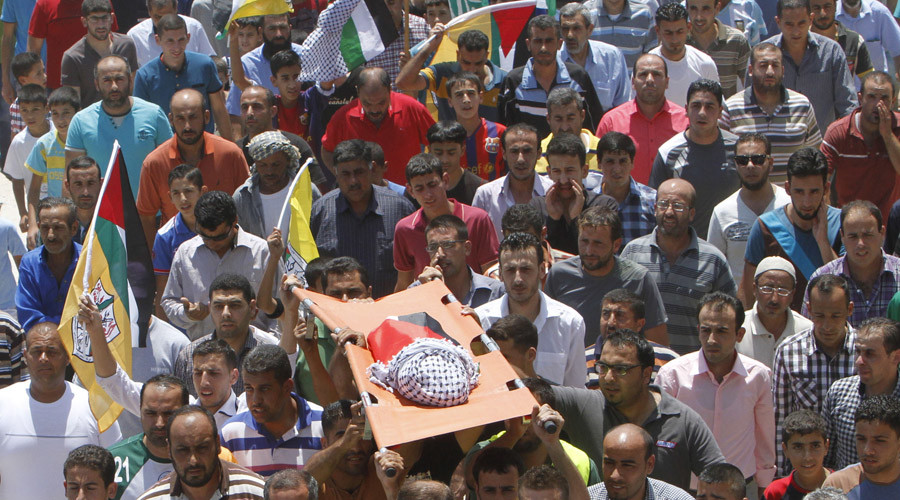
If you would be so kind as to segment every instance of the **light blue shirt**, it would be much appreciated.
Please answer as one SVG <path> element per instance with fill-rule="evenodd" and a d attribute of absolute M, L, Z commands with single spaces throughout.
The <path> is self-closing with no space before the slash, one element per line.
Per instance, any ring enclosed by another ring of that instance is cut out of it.
<path fill-rule="evenodd" d="M 870 0 L 861 0 L 858 17 L 852 17 L 844 10 L 842 2 L 837 2 L 835 18 L 846 28 L 860 34 L 865 40 L 873 67 L 876 71 L 889 71 L 890 64 L 886 58 L 886 54 L 891 57 L 900 56 L 900 30 L 889 9 L 879 2 Z"/>
<path fill-rule="evenodd" d="M 179 90 L 190 88 L 197 90 L 203 97 L 203 107 L 212 114 L 208 96 L 222 90 L 223 85 L 219 78 L 215 64 L 209 56 L 195 52 L 185 51 L 185 59 L 181 69 L 177 71 L 169 68 L 162 62 L 161 58 L 156 58 L 150 61 L 137 70 L 134 82 L 133 95 L 140 98 L 159 105 L 166 114 L 170 111 L 170 103 L 173 96 Z M 207 124 L 205 130 L 211 133 L 215 131 L 214 120 L 210 119 Z"/>
<path fill-rule="evenodd" d="M 16 24 L 16 40 L 14 54 L 18 54 L 27 51 L 27 46 L 28 30 L 32 14 L 37 0 L 7 0 L 3 3 L 2 12 L 0 15 L 0 21 Z M 47 44 L 43 44 L 41 53 L 43 61 L 46 65 L 46 56 Z"/>
<path fill-rule="evenodd" d="M 760 43 L 763 37 L 767 36 L 768 30 L 760 6 L 753 0 L 732 0 L 726 7 L 721 10 L 717 17 L 722 22 L 741 31 L 747 39 L 750 46 L 754 46 Z"/>
<path fill-rule="evenodd" d="M 140 173 L 144 158 L 158 146 L 173 136 L 172 130 L 166 115 L 159 106 L 133 96 L 133 105 L 129 113 L 121 117 L 112 117 L 103 110 L 101 101 L 93 104 L 77 113 L 70 122 L 66 144 L 66 150 L 83 152 L 95 160 L 100 167 L 102 176 L 106 173 L 114 142 L 118 140 L 124 155 L 126 169 L 133 194 L 137 198 Z"/>
<path fill-rule="evenodd" d="M 264 57 L 263 52 L 264 44 L 241 56 L 241 61 L 245 74 L 246 79 L 251 81 L 270 90 L 277 95 L 279 94 L 278 90 L 273 85 L 270 78 L 272 74 L 269 60 Z M 238 87 L 232 86 L 226 102 L 226 109 L 230 115 L 240 116 L 240 100 L 242 92 Z M 291 49 L 299 55 L 301 54 L 301 46 L 292 42 Z"/>
<path fill-rule="evenodd" d="M 8 253 L 15 257 L 25 255 L 26 249 L 22 240 L 14 224 L 6 219 L 0 218 L 0 251 L 2 251 L 2 255 L 0 255 L 0 280 L 8 285 L 0 287 L 0 310 L 8 313 L 15 319 L 17 315 L 15 303 L 15 298 L 16 288 L 10 285 L 15 282 Z"/>
<path fill-rule="evenodd" d="M 598 96 L 604 110 L 609 110 L 631 99 L 632 95 L 632 89 L 629 74 L 624 55 L 620 49 L 607 43 L 594 40 L 588 40 L 590 52 L 585 62 L 584 68 L 595 86 Z M 569 54 L 564 43 L 559 52 L 559 58 L 565 62 L 578 64 Z"/>

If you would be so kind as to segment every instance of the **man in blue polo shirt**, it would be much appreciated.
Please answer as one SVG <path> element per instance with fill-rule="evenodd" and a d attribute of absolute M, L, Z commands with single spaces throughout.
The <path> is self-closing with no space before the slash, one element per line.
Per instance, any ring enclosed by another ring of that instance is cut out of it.
<path fill-rule="evenodd" d="M 206 131 L 214 133 L 214 124 L 222 137 L 231 139 L 232 135 L 231 123 L 226 110 L 222 83 L 219 79 L 215 64 L 209 56 L 185 50 L 190 38 L 184 19 L 174 13 L 161 18 L 157 26 L 156 42 L 162 49 L 162 55 L 148 62 L 137 71 L 134 84 L 134 96 L 155 103 L 168 114 L 172 97 L 176 91 L 186 88 L 197 89 L 204 97 L 204 109 L 210 111 L 213 118 L 206 126 Z"/>

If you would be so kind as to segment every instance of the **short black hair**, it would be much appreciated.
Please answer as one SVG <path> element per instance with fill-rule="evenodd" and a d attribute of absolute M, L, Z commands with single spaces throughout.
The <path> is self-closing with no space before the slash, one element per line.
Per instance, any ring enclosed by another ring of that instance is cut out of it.
<path fill-rule="evenodd" d="M 319 256 L 309 261 L 304 271 L 304 276 L 310 288 L 316 283 L 324 280 L 325 271 L 328 264 L 334 257 L 326 256 Z"/>
<path fill-rule="evenodd" d="M 173 182 L 178 179 L 185 179 L 190 183 L 196 186 L 199 190 L 203 188 L 204 183 L 200 169 L 190 164 L 180 164 L 171 170 L 168 176 L 168 185 L 171 188 Z"/>
<path fill-rule="evenodd" d="M 635 293 L 624 288 L 618 288 L 610 291 L 605 294 L 601 302 L 601 308 L 603 303 L 618 304 L 626 304 L 636 319 L 645 319 L 645 302 Z"/>
<path fill-rule="evenodd" d="M 716 102 L 719 107 L 722 107 L 723 103 L 723 91 L 720 83 L 714 80 L 702 78 L 694 81 L 690 84 L 687 93 L 686 107 L 689 103 L 693 95 L 699 92 L 707 92 L 713 94 Z"/>
<path fill-rule="evenodd" d="M 604 339 L 602 345 L 604 349 L 608 346 L 619 348 L 627 346 L 634 346 L 637 352 L 638 363 L 644 368 L 655 366 L 655 354 L 653 348 L 645 337 L 634 331 L 629 329 L 618 329 L 609 333 L 606 339 Z"/>
<path fill-rule="evenodd" d="M 520 491 L 525 488 L 536 491 L 541 491 L 554 490 L 560 493 L 562 499 L 568 499 L 569 495 L 569 486 L 564 476 L 554 467 L 547 465 L 542 465 L 530 469 L 520 477 L 518 484 Z"/>
<path fill-rule="evenodd" d="M 376 142 L 370 141 L 365 141 L 366 152 L 369 157 L 369 161 L 373 162 L 380 167 L 384 166 L 385 162 L 384 152 L 382 146 Z"/>
<path fill-rule="evenodd" d="M 539 337 L 537 329 L 532 322 L 522 315 L 513 313 L 505 316 L 499 319 L 495 322 L 486 330 L 486 334 L 492 339 L 501 341 L 512 340 L 514 347 L 520 351 L 525 351 L 529 348 L 533 348 L 537 349 Z"/>
<path fill-rule="evenodd" d="M 484 91 L 484 85 L 482 80 L 476 74 L 469 72 L 458 72 L 448 79 L 445 86 L 448 96 L 452 96 L 452 91 L 453 87 L 462 82 L 468 82 L 474 84 L 480 93 Z"/>
<path fill-rule="evenodd" d="M 766 135 L 756 132 L 748 132 L 740 135 L 737 139 L 735 149 L 739 146 L 746 143 L 760 143 L 764 145 L 765 155 L 771 155 L 771 143 Z"/>
<path fill-rule="evenodd" d="M 526 251 L 532 247 L 537 255 L 537 263 L 539 266 L 544 262 L 543 248 L 537 237 L 530 233 L 520 232 L 515 232 L 506 236 L 500 243 L 498 251 L 499 260 L 502 265 L 502 254 L 506 251 Z"/>
<path fill-rule="evenodd" d="M 347 256 L 341 256 L 330 259 L 325 266 L 323 275 L 321 277 L 323 291 L 328 288 L 328 275 L 343 275 L 358 272 L 362 283 L 364 287 L 368 288 L 370 284 L 368 273 L 365 267 L 355 258 Z"/>
<path fill-rule="evenodd" d="M 586 151 L 584 145 L 579 137 L 570 133 L 560 133 L 554 135 L 547 146 L 546 155 L 548 162 L 551 155 L 574 156 L 578 158 L 580 167 L 586 165 Z"/>
<path fill-rule="evenodd" d="M 168 14 L 161 17 L 156 26 L 156 32 L 157 36 L 162 37 L 165 31 L 184 30 L 187 34 L 187 28 L 185 20 L 179 14 Z"/>
<path fill-rule="evenodd" d="M 107 487 L 114 482 L 115 472 L 116 468 L 113 456 L 108 450 L 100 446 L 90 444 L 86 444 L 76 448 L 69 453 L 64 463 L 63 467 L 64 479 L 67 477 L 67 473 L 71 468 L 78 467 L 86 468 L 98 472 L 103 482 L 103 486 Z"/>
<path fill-rule="evenodd" d="M 46 90 L 44 87 L 36 84 L 27 84 L 22 87 L 17 94 L 20 105 L 28 103 L 37 103 L 46 106 L 48 102 Z"/>
<path fill-rule="evenodd" d="M 267 478 L 264 487 L 264 500 L 270 500 L 271 496 L 271 492 L 295 489 L 303 485 L 306 489 L 308 493 L 307 500 L 317 500 L 319 487 L 318 481 L 307 470 L 287 469 L 282 469 Z"/>
<path fill-rule="evenodd" d="M 882 317 L 869 317 L 858 327 L 857 339 L 864 332 L 868 333 L 870 330 L 878 332 L 882 339 L 884 348 L 887 353 L 891 353 L 900 347 L 900 323 L 891 319 Z"/>
<path fill-rule="evenodd" d="M 745 315 L 743 303 L 738 298 L 720 291 L 714 291 L 703 296 L 698 303 L 697 308 L 697 317 L 704 308 L 707 307 L 714 311 L 721 311 L 726 307 L 731 309 L 734 313 L 735 321 L 734 332 L 736 333 L 743 326 Z"/>
<path fill-rule="evenodd" d="M 86 170 L 92 168 L 97 168 L 97 176 L 99 181 L 101 175 L 99 166 L 94 159 L 86 155 L 82 155 L 73 159 L 66 164 L 66 180 L 69 181 L 70 172 L 73 170 Z"/>
<path fill-rule="evenodd" d="M 778 0 L 776 4 L 776 15 L 780 18 L 784 10 L 802 8 L 806 10 L 807 14 L 811 14 L 811 9 L 810 5 L 809 0 Z"/>
<path fill-rule="evenodd" d="M 479 51 L 488 51 L 490 44 L 490 42 L 486 34 L 477 29 L 473 29 L 462 32 L 457 39 L 457 46 L 470 52 Z"/>
<path fill-rule="evenodd" d="M 424 232 L 426 236 L 432 231 L 436 229 L 451 229 L 455 231 L 457 235 L 456 238 L 460 240 L 469 240 L 468 228 L 463 220 L 452 214 L 443 214 L 431 220 L 427 225 Z"/>
<path fill-rule="evenodd" d="M 158 386 L 164 389 L 176 389 L 180 390 L 180 396 L 181 404 L 185 405 L 189 404 L 189 393 L 185 383 L 181 379 L 170 374 L 159 374 L 152 377 L 144 383 L 141 389 L 139 401 L 141 406 L 143 402 L 145 392 L 149 386 L 153 385 Z"/>
<path fill-rule="evenodd" d="M 69 213 L 66 220 L 67 224 L 71 226 L 77 223 L 77 209 L 74 203 L 70 198 L 58 197 L 47 197 L 41 200 L 40 199 L 37 209 L 37 215 L 39 219 L 42 210 L 53 209 L 59 207 L 65 207 Z"/>
<path fill-rule="evenodd" d="M 429 153 L 420 153 L 413 156 L 409 161 L 405 170 L 407 182 L 411 182 L 412 178 L 434 174 L 441 178 L 443 174 L 443 168 L 440 160 L 435 156 Z"/>
<path fill-rule="evenodd" d="M 435 123 L 427 130 L 426 137 L 429 144 L 440 143 L 455 143 L 460 145 L 464 145 L 467 138 L 467 134 L 465 128 L 459 122 L 447 120 L 443 120 Z"/>
<path fill-rule="evenodd" d="M 99 12 L 112 13 L 112 6 L 109 0 L 83 0 L 81 7 L 81 15 L 86 18 L 91 14 Z"/>
<path fill-rule="evenodd" d="M 580 234 L 582 229 L 586 227 L 593 228 L 605 226 L 610 228 L 610 235 L 613 241 L 623 238 L 624 233 L 620 216 L 617 210 L 606 207 L 594 206 L 583 211 L 577 219 L 578 233 Z"/>
<path fill-rule="evenodd" d="M 323 410 L 321 418 L 322 432 L 327 435 L 336 427 L 340 420 L 352 418 L 351 407 L 355 402 L 347 399 L 342 399 L 328 404 Z"/>
<path fill-rule="evenodd" d="M 661 22 L 674 22 L 680 20 L 688 21 L 688 13 L 686 8 L 678 2 L 670 2 L 659 7 L 656 12 L 655 17 L 655 21 L 658 27 Z"/>
<path fill-rule="evenodd" d="M 728 463 L 718 463 L 707 466 L 698 477 L 699 481 L 709 484 L 723 484 L 727 486 L 731 494 L 737 499 L 744 499 L 746 491 L 746 482 L 743 472 L 737 467 Z"/>
<path fill-rule="evenodd" d="M 269 89 L 269 88 L 258 85 L 252 85 L 243 90 L 243 94 L 245 94 L 252 89 L 253 90 L 258 90 L 263 92 L 265 96 L 266 103 L 270 108 L 276 106 L 276 98 L 272 90 Z"/>
<path fill-rule="evenodd" d="M 286 67 L 296 66 L 301 67 L 301 60 L 299 55 L 292 49 L 287 49 L 280 51 L 273 55 L 270 60 L 270 67 L 272 75 L 276 77 L 278 71 Z"/>
<path fill-rule="evenodd" d="M 837 289 L 842 290 L 847 302 L 848 306 L 851 300 L 849 286 L 846 280 L 841 275 L 827 274 L 821 274 L 812 279 L 808 284 L 809 300 L 811 305 L 812 291 L 817 290 L 822 294 L 829 296 Z"/>
<path fill-rule="evenodd" d="M 425 0 L 425 4 L 424 4 L 426 8 L 431 6 L 444 5 L 448 7 L 449 7 L 449 3 L 448 0 Z"/>
<path fill-rule="evenodd" d="M 507 209 L 504 213 L 501 219 L 501 229 L 502 233 L 506 234 L 518 232 L 527 232 L 532 231 L 539 236 L 542 232 L 544 227 L 544 220 L 537 208 L 529 204 L 515 204 Z"/>
<path fill-rule="evenodd" d="M 855 420 L 856 423 L 863 422 L 879 422 L 888 425 L 900 438 L 900 399 L 890 395 L 879 395 L 864 399 L 857 409 Z"/>
<path fill-rule="evenodd" d="M 291 379 L 292 371 L 288 356 L 284 349 L 278 345 L 268 344 L 260 344 L 251 350 L 245 357 L 242 362 L 242 373 L 255 375 L 271 372 L 279 384 Z"/>
<path fill-rule="evenodd" d="M 227 226 L 233 225 L 237 220 L 237 212 L 236 205 L 232 196 L 222 191 L 208 191 L 201 195 L 194 207 L 194 214 L 198 225 L 204 229 L 213 230 L 224 224 Z"/>
<path fill-rule="evenodd" d="M 75 112 L 79 111 L 81 106 L 80 99 L 77 92 L 73 87 L 63 86 L 52 91 L 48 99 L 48 103 L 49 107 L 64 105 L 69 105 Z"/>
<path fill-rule="evenodd" d="M 880 230 L 883 224 L 883 218 L 880 209 L 873 202 L 866 200 L 853 200 L 846 204 L 842 207 L 840 215 L 841 231 L 843 232 L 844 221 L 851 211 L 858 210 L 867 212 L 876 219 L 877 227 Z"/>
<path fill-rule="evenodd" d="M 870 71 L 861 78 L 861 82 L 860 91 L 864 93 L 866 83 L 871 80 L 875 80 L 878 82 L 884 82 L 888 83 L 891 87 L 891 95 L 895 95 L 895 88 L 893 80 L 889 74 L 883 71 L 874 70 L 876 71 Z"/>
<path fill-rule="evenodd" d="M 556 33 L 556 38 L 562 38 L 561 27 L 559 22 L 551 16 L 546 14 L 543 14 L 532 17 L 527 24 L 526 31 L 526 36 L 529 40 L 533 35 L 535 29 L 545 30 L 550 29 L 554 29 Z"/>
<path fill-rule="evenodd" d="M 372 160 L 369 152 L 368 143 L 360 139 L 350 139 L 340 142 L 335 148 L 333 158 L 333 164 L 336 165 L 342 163 L 350 162 L 360 160 L 364 162 L 368 166 L 368 162 Z"/>
<path fill-rule="evenodd" d="M 795 177 L 801 177 L 820 176 L 823 181 L 823 185 L 827 183 L 828 169 L 827 157 L 817 148 L 809 147 L 805 147 L 795 151 L 789 158 L 786 171 L 788 181 Z"/>
<path fill-rule="evenodd" d="M 541 404 L 546 404 L 552 408 L 556 407 L 556 401 L 555 394 L 551 385 L 548 381 L 538 377 L 527 377 L 520 380 L 523 384 Z"/>
<path fill-rule="evenodd" d="M 237 357 L 233 348 L 224 340 L 220 338 L 211 338 L 199 343 L 192 351 L 192 360 L 200 356 L 215 355 L 222 355 L 229 371 L 237 367 Z"/>
<path fill-rule="evenodd" d="M 602 162 L 605 153 L 612 153 L 623 152 L 628 154 L 633 162 L 636 152 L 636 148 L 633 140 L 627 135 L 623 133 L 615 131 L 610 131 L 603 135 L 600 139 L 597 146 L 597 156 L 598 162 Z"/>
<path fill-rule="evenodd" d="M 32 70 L 35 65 L 43 62 L 40 54 L 26 51 L 13 56 L 10 66 L 14 78 L 26 77 Z"/>
<path fill-rule="evenodd" d="M 209 288 L 208 297 L 211 301 L 214 292 L 219 291 L 240 291 L 244 299 L 248 303 L 255 299 L 255 292 L 248 278 L 243 275 L 235 273 L 222 273 L 213 280 Z"/>
<path fill-rule="evenodd" d="M 525 135 L 535 135 L 535 146 L 540 149 L 541 137 L 536 127 L 524 122 L 519 122 L 507 127 L 505 131 L 501 135 L 501 142 L 504 149 L 508 148 L 507 138 L 520 134 Z"/>
<path fill-rule="evenodd" d="M 757 54 L 767 51 L 771 51 L 773 50 L 779 53 L 782 53 L 781 49 L 776 45 L 770 42 L 763 42 L 751 48 L 750 55 L 750 63 L 751 67 L 755 63 L 758 56 Z"/>
<path fill-rule="evenodd" d="M 478 484 L 481 473 L 487 472 L 488 473 L 505 474 L 513 468 L 520 477 L 525 471 L 524 461 L 518 453 L 512 449 L 499 446 L 494 446 L 485 448 L 479 453 L 474 462 L 472 472 L 475 483 Z"/>
<path fill-rule="evenodd" d="M 803 436 L 815 433 L 820 434 L 824 441 L 828 439 L 827 421 L 817 412 L 807 409 L 802 409 L 790 413 L 785 419 L 782 426 L 781 441 L 786 445 L 791 438 L 796 435 Z"/>

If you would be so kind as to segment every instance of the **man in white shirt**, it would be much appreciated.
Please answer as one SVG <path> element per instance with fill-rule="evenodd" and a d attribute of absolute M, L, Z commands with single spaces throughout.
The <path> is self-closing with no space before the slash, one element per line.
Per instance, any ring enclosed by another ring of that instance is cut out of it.
<path fill-rule="evenodd" d="M 155 41 L 156 25 L 162 17 L 168 14 L 177 14 L 177 0 L 147 0 L 147 6 L 150 18 L 144 20 L 133 27 L 126 33 L 134 42 L 139 66 L 142 66 L 155 58 L 159 58 L 162 52 L 162 47 Z M 196 52 L 216 57 L 216 52 L 210 44 L 202 24 L 195 19 L 181 15 L 187 25 L 188 43 L 185 50 Z"/>
<path fill-rule="evenodd" d="M 687 102 L 687 91 L 691 83 L 702 78 L 719 81 L 718 71 L 715 63 L 710 56 L 687 44 L 687 38 L 691 28 L 686 8 L 676 1 L 662 6 L 656 11 L 656 30 L 660 43 L 656 48 L 652 49 L 649 53 L 661 56 L 665 61 L 669 78 L 669 84 L 665 94 L 667 99 L 681 106 L 685 106 Z"/>
<path fill-rule="evenodd" d="M 512 313 L 521 314 L 533 322 L 538 331 L 538 353 L 534 364 L 537 374 L 554 383 L 574 387 L 583 387 L 585 382 L 584 347 L 585 324 L 583 318 L 573 309 L 545 295 L 540 289 L 546 272 L 542 263 L 544 256 L 540 241 L 530 233 L 513 233 L 504 238 L 500 245 L 499 254 L 501 279 L 506 287 L 506 295 L 475 309 L 484 329 L 488 329 L 495 321 Z"/>

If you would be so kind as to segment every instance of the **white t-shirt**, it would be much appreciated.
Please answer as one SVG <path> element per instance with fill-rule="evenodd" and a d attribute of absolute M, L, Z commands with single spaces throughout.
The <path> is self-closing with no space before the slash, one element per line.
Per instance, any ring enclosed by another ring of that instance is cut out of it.
<path fill-rule="evenodd" d="M 740 283 L 745 262 L 744 258 L 747 241 L 751 227 L 758 218 L 757 214 L 750 209 L 739 196 L 740 189 L 716 206 L 710 219 L 707 241 L 716 247 L 726 256 L 736 283 Z M 774 184 L 775 196 L 766 207 L 765 212 L 782 207 L 791 201 L 790 197 L 785 190 Z"/>
<path fill-rule="evenodd" d="M 63 498 L 64 494 L 62 471 L 64 463 L 70 451 L 84 444 L 92 444 L 108 447 L 122 438 L 117 423 L 101 434 L 89 406 L 87 391 L 68 382 L 63 396 L 55 402 L 47 404 L 38 402 L 30 396 L 30 380 L 17 383 L 0 390 L 0 499 L 26 498 L 39 499 Z"/>
<path fill-rule="evenodd" d="M 668 89 L 666 91 L 666 98 L 682 107 L 686 106 L 688 87 L 697 79 L 704 78 L 719 81 L 718 71 L 714 61 L 710 56 L 691 46 L 685 45 L 686 54 L 680 61 L 671 61 L 662 55 L 660 46 L 653 48 L 649 53 L 662 57 L 666 63 L 669 79 Z"/>
<path fill-rule="evenodd" d="M 36 137 L 30 134 L 27 127 L 14 136 L 10 144 L 3 170 L 7 174 L 14 179 L 24 180 L 25 194 L 27 203 L 27 192 L 31 183 L 33 173 L 25 164 L 32 150 L 40 137 Z M 47 185 L 45 181 L 41 187 L 40 199 L 47 197 Z M 51 130 L 54 129 L 51 123 Z"/>
<path fill-rule="evenodd" d="M 278 223 L 278 218 L 280 215 L 290 187 L 290 183 L 277 193 L 267 194 L 260 193 L 262 207 L 262 213 L 264 225 L 264 239 Z"/>

